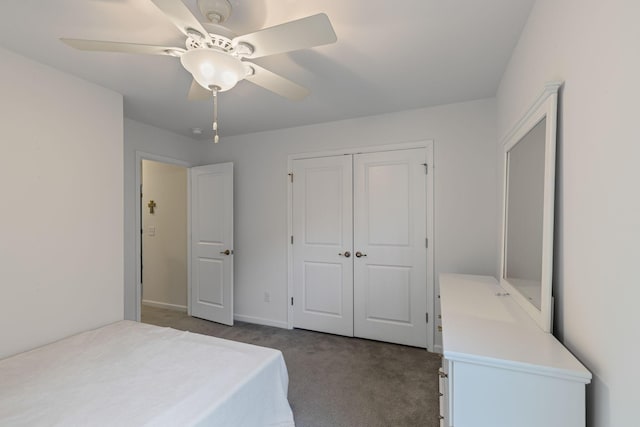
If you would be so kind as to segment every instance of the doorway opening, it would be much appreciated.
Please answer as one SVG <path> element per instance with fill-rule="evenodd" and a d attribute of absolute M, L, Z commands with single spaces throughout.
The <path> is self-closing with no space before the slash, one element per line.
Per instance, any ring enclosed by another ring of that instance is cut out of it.
<path fill-rule="evenodd" d="M 169 310 L 229 325 L 233 325 L 233 163 L 222 163 L 193 167 L 188 163 L 147 153 L 136 152 L 136 189 L 138 204 L 136 211 L 136 269 L 135 320 L 142 321 L 143 306 L 165 313 Z"/>
<path fill-rule="evenodd" d="M 164 217 L 166 213 L 167 203 L 157 198 L 152 187 L 144 194 L 143 183 L 144 165 L 164 165 L 182 168 L 188 176 L 189 163 L 179 160 L 154 154 L 136 151 L 135 156 L 135 189 L 136 199 L 135 222 L 136 228 L 135 243 L 136 263 L 135 268 L 136 278 L 135 301 L 133 305 L 135 310 L 134 319 L 138 322 L 142 321 L 142 303 L 144 298 L 145 303 L 156 301 L 153 295 L 148 292 L 143 297 L 143 272 L 146 268 L 148 274 L 153 268 L 153 264 L 143 266 L 144 251 L 151 249 L 149 245 L 155 243 L 161 235 L 157 234 L 161 231 L 163 237 L 165 232 L 164 227 L 160 231 L 156 223 L 155 229 L 149 230 L 148 226 L 154 226 L 153 222 L 148 218 L 143 222 L 144 216 L 151 214 L 149 205 L 153 206 L 154 211 L 152 218 L 158 220 L 161 208 Z M 143 239 L 150 237 L 155 240 L 147 241 L 147 246 L 143 252 Z M 188 178 L 183 187 L 184 194 L 188 195 Z M 154 177 L 147 177 L 146 185 L 152 185 Z M 188 210 L 187 200 L 182 205 L 183 209 Z M 184 232 L 187 236 L 188 225 L 184 226 Z M 154 236 L 148 236 L 148 233 L 156 231 Z M 149 284 L 151 278 L 147 278 L 145 286 Z M 181 307 L 172 307 L 176 309 L 185 310 Z M 185 257 L 183 262 L 187 262 L 189 258 Z M 145 306 L 152 307 L 146 303 Z M 155 202 L 150 204 L 151 200 Z"/>
<path fill-rule="evenodd" d="M 140 233 L 141 237 L 140 254 L 140 303 L 141 319 L 144 320 L 143 311 L 149 307 L 163 308 L 187 313 L 188 301 L 188 277 L 187 204 L 188 170 L 186 166 L 145 159 L 141 159 L 140 212 Z"/>

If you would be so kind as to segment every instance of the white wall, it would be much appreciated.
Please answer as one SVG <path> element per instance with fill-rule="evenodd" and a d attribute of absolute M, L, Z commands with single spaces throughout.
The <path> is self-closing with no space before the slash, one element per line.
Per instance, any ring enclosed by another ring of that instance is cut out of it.
<path fill-rule="evenodd" d="M 2 65 L 0 71 L 0 128 L 2 132 L 0 163 L 0 194 L 2 198 L 0 216 L 0 358 L 44 344 L 81 331 L 97 327 L 123 318 L 123 239 L 122 235 L 123 125 L 122 97 L 118 94 L 50 68 L 1 48 Z"/>
<path fill-rule="evenodd" d="M 363 146 L 371 146 L 422 140 L 434 140 L 435 170 L 435 273 L 452 272 L 496 275 L 498 235 L 498 191 L 495 149 L 497 137 L 495 120 L 496 114 L 495 100 L 489 99 L 295 128 L 222 138 L 220 143 L 215 145 L 207 141 L 197 141 L 130 120 L 125 119 L 125 318 L 135 319 L 136 260 L 135 217 L 137 206 L 135 187 L 135 152 L 139 151 L 184 161 L 192 166 L 234 161 L 235 314 L 240 319 L 285 327 L 287 319 L 287 159 L 290 154 Z M 271 302 L 264 302 L 264 292 L 270 293 Z"/>
<path fill-rule="evenodd" d="M 143 303 L 169 308 L 186 310 L 187 306 L 187 171 L 186 167 L 145 160 L 143 160 L 142 177 L 143 192 L 142 205 L 142 218 L 143 232 L 142 237 L 143 253 Z M 152 199 L 155 204 L 154 213 L 147 206 Z"/>
<path fill-rule="evenodd" d="M 148 125 L 125 118 L 124 123 L 124 242 L 125 306 L 124 311 L 126 319 L 136 320 L 136 306 L 140 304 L 136 295 L 136 284 L 137 280 L 136 261 L 139 257 L 136 247 L 136 234 L 139 235 L 140 230 L 136 228 L 136 211 L 139 207 L 136 188 L 136 152 L 182 161 L 187 165 L 193 165 L 206 164 L 210 155 L 210 144 L 188 138 Z"/>
<path fill-rule="evenodd" d="M 435 243 L 436 272 L 455 272 L 496 275 L 498 199 L 495 148 L 495 100 L 482 100 L 471 102 L 295 128 L 223 138 L 219 144 L 211 146 L 209 162 L 235 162 L 235 314 L 241 318 L 263 323 L 285 326 L 287 318 L 287 160 L 288 154 L 433 139 L 435 156 Z M 264 302 L 264 292 L 270 292 L 272 302 Z"/>
<path fill-rule="evenodd" d="M 502 80 L 497 97 L 499 133 L 503 135 L 542 90 L 546 81 L 560 79 L 566 82 L 560 94 L 557 182 L 555 264 L 556 330 L 563 342 L 594 374 L 593 384 L 588 387 L 588 426 L 619 427 L 636 425 L 638 417 L 638 397 L 637 386 L 640 382 L 640 369 L 637 362 L 640 351 L 638 304 L 640 300 L 640 281 L 638 273 L 640 226 L 640 129 L 637 124 L 640 87 L 639 25 L 640 3 L 628 0 L 538 0 L 533 8 L 528 22 Z"/>

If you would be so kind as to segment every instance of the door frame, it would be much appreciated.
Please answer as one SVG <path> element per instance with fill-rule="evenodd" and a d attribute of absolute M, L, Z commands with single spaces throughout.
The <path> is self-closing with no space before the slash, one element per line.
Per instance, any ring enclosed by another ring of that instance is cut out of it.
<path fill-rule="evenodd" d="M 291 300 L 294 294 L 293 267 L 293 246 L 290 239 L 293 234 L 293 189 L 290 178 L 293 168 L 293 161 L 301 159 L 380 152 L 424 148 L 426 152 L 428 173 L 426 175 L 426 226 L 428 243 L 427 252 L 427 310 L 429 314 L 429 326 L 427 330 L 427 347 L 428 351 L 434 351 L 435 337 L 435 302 L 434 239 L 434 204 L 435 200 L 434 193 L 434 140 L 420 140 L 415 141 L 373 146 L 353 147 L 341 149 L 293 154 L 288 156 L 287 165 L 287 216 L 287 319 L 287 329 L 293 329 L 293 319 L 294 315 Z"/>
<path fill-rule="evenodd" d="M 142 161 L 147 160 L 184 167 L 188 169 L 194 166 L 187 162 L 155 154 L 139 151 L 135 151 L 135 195 L 136 199 L 135 220 L 136 229 L 135 236 L 136 251 L 135 262 L 136 275 L 135 308 L 135 318 L 137 322 L 141 322 L 142 286 L 141 261 L 142 239 L 141 233 L 142 227 L 141 208 L 140 210 L 141 198 L 142 172 Z M 190 176 L 187 172 L 187 186 L 185 189 L 187 196 L 187 209 L 189 209 L 190 199 L 189 191 L 190 185 Z M 188 283 L 187 308 L 188 315 L 191 315 L 190 294 L 192 292 Z M 191 234 L 187 232 L 187 239 L 188 249 L 187 253 L 188 261 L 190 258 Z M 187 214 L 187 230 L 191 228 L 189 212 Z M 190 276 L 190 263 L 188 263 L 188 280 Z"/>

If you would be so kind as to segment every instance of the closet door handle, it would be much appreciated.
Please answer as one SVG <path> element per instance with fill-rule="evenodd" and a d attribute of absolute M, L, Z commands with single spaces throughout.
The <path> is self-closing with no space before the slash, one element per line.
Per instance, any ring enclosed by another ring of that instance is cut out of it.
<path fill-rule="evenodd" d="M 352 254 L 348 251 L 343 252 L 345 253 L 340 253 L 337 255 L 343 256 L 347 258 L 349 258 L 351 255 Z"/>
<path fill-rule="evenodd" d="M 362 257 L 366 257 L 367 255 L 368 254 L 364 254 L 359 251 L 358 250 L 355 254 L 355 256 L 359 258 Z"/>
<path fill-rule="evenodd" d="M 221 253 L 219 254 L 227 255 L 227 256 L 233 253 L 233 251 L 231 251 L 228 249 L 224 251 L 219 252 Z"/>

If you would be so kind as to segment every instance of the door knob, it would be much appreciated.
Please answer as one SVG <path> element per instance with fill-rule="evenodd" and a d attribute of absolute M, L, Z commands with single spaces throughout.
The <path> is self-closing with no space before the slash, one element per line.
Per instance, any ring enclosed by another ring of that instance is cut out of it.
<path fill-rule="evenodd" d="M 233 251 L 231 251 L 228 249 L 224 251 L 219 252 L 221 253 L 219 254 L 228 255 L 229 255 L 233 253 Z"/>
<path fill-rule="evenodd" d="M 367 255 L 368 254 L 364 254 L 359 251 L 358 250 L 355 254 L 355 256 L 359 258 L 362 257 L 366 257 Z"/>
<path fill-rule="evenodd" d="M 351 255 L 352 254 L 348 251 L 343 252 L 345 253 L 340 253 L 337 255 L 343 256 L 347 258 L 349 258 Z"/>

